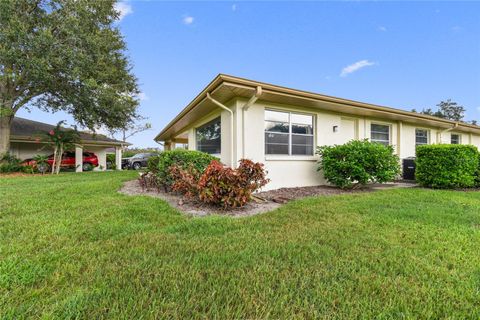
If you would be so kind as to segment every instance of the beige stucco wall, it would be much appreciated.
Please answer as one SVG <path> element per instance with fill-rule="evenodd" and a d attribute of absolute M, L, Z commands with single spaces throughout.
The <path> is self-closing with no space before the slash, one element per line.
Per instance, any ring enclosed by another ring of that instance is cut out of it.
<path fill-rule="evenodd" d="M 14 155 L 22 160 L 35 157 L 37 155 L 49 155 L 53 153 L 53 149 L 49 146 L 40 143 L 20 142 L 12 142 L 10 148 L 10 152 Z"/>
<path fill-rule="evenodd" d="M 265 155 L 264 126 L 264 115 L 265 109 L 292 111 L 310 114 L 314 116 L 314 146 L 342 144 L 354 139 L 370 139 L 370 127 L 372 123 L 385 124 L 390 126 L 390 142 L 401 159 L 415 156 L 415 128 L 429 129 L 429 143 L 450 143 L 451 132 L 442 129 L 377 118 L 361 117 L 352 115 L 330 112 L 289 105 L 272 104 L 259 100 L 245 112 L 242 108 L 247 100 L 243 99 L 235 99 L 225 104 L 234 112 L 233 121 L 234 127 L 233 160 L 236 165 L 241 158 L 247 158 L 257 162 L 263 162 L 268 173 L 268 178 L 272 181 L 264 188 L 266 190 L 284 187 L 312 186 L 326 183 L 321 173 L 316 171 L 318 156 L 287 156 Z M 230 164 L 230 136 L 231 132 L 230 123 L 230 113 L 219 108 L 219 109 L 201 118 L 186 129 L 188 133 L 188 149 L 196 150 L 194 129 L 221 115 L 221 152 L 220 159 L 225 164 Z M 461 144 L 472 144 L 480 148 L 480 136 L 462 133 Z M 334 133 L 334 126 L 338 127 Z"/>
<path fill-rule="evenodd" d="M 89 151 L 95 153 L 98 159 L 99 165 L 98 167 L 94 168 L 94 171 L 105 171 L 107 166 L 106 161 L 106 154 L 107 156 L 106 148 L 104 147 L 88 146 L 84 146 L 83 151 Z"/>

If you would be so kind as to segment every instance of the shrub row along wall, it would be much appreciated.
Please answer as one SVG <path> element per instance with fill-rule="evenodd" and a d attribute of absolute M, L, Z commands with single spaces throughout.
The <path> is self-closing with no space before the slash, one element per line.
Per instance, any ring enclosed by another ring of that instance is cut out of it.
<path fill-rule="evenodd" d="M 319 161 L 318 171 L 322 170 L 325 178 L 328 182 L 341 188 L 350 188 L 359 185 L 364 185 L 368 183 L 384 183 L 395 179 L 400 172 L 399 159 L 395 154 L 392 146 L 387 146 L 365 140 L 353 140 L 342 145 L 326 146 L 318 147 L 317 152 L 321 157 Z"/>
<path fill-rule="evenodd" d="M 437 188 L 467 188 L 476 186 L 478 184 L 479 162 L 479 153 L 477 147 L 470 145 L 457 145 L 440 144 L 436 145 L 426 145 L 418 146 L 416 152 L 416 179 L 419 184 L 426 187 Z"/>

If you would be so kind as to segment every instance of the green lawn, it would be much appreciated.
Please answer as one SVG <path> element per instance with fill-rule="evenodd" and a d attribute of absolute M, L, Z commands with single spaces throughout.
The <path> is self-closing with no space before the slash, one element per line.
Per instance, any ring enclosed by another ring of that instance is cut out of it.
<path fill-rule="evenodd" d="M 112 318 L 146 319 L 153 318 L 358 318 L 398 319 L 405 318 L 480 318 L 480 193 L 408 189 L 386 190 L 373 193 L 313 198 L 297 201 L 266 214 L 240 219 L 226 217 L 188 218 L 158 199 L 126 196 L 116 193 L 122 182 L 136 177 L 136 172 L 110 172 L 10 178 L 0 178 L 0 319 L 37 318 L 80 318 L 89 319 Z"/>

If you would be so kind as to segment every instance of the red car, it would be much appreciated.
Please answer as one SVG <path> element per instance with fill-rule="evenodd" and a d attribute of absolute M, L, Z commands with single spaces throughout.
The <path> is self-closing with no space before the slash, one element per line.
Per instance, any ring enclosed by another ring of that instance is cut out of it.
<path fill-rule="evenodd" d="M 98 159 L 96 155 L 91 152 L 83 152 L 83 161 L 82 167 L 83 171 L 89 171 L 98 166 Z M 35 159 L 27 159 L 23 161 L 22 165 L 29 165 L 33 167 L 37 167 L 40 172 L 46 172 L 50 170 L 53 164 L 54 155 L 52 153 L 48 158 L 46 164 L 40 164 L 37 166 Z M 75 168 L 75 152 L 72 151 L 68 151 L 63 154 L 61 165 L 62 168 Z"/>

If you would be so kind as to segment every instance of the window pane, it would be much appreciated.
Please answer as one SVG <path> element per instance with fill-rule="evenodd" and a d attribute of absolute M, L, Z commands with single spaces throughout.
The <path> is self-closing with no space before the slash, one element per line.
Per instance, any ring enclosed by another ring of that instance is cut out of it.
<path fill-rule="evenodd" d="M 270 144 L 266 144 L 265 146 L 266 150 L 266 154 L 273 154 L 277 155 L 279 154 L 284 155 L 288 155 L 288 145 L 280 145 Z"/>
<path fill-rule="evenodd" d="M 293 134 L 292 137 L 292 144 L 306 145 L 310 145 L 313 146 L 313 136 L 297 135 Z"/>
<path fill-rule="evenodd" d="M 388 134 L 389 132 L 389 126 L 387 125 L 371 124 L 371 131 L 373 132 L 384 133 Z"/>
<path fill-rule="evenodd" d="M 280 122 L 289 122 L 289 114 L 284 112 L 279 112 L 275 111 L 265 110 L 265 120 Z"/>
<path fill-rule="evenodd" d="M 313 127 L 312 125 L 296 124 L 292 124 L 292 133 L 303 134 L 313 134 Z"/>
<path fill-rule="evenodd" d="M 301 145 L 292 145 L 292 154 L 295 155 L 313 155 L 313 146 Z"/>
<path fill-rule="evenodd" d="M 279 133 L 274 133 L 266 132 L 265 135 L 265 146 L 266 154 L 288 154 L 289 152 L 289 134 Z"/>
<path fill-rule="evenodd" d="M 289 134 L 275 133 L 266 132 L 265 135 L 265 142 L 271 144 L 286 144 L 288 147 L 289 139 Z"/>
<path fill-rule="evenodd" d="M 416 129 L 416 145 L 421 145 L 428 144 L 428 130 L 420 129 Z"/>
<path fill-rule="evenodd" d="M 388 134 L 380 133 L 373 133 L 372 131 L 371 135 L 371 139 L 374 140 L 388 141 L 389 140 L 389 136 Z"/>
<path fill-rule="evenodd" d="M 288 123 L 279 122 L 265 121 L 265 131 L 277 132 L 281 132 L 288 133 L 289 131 L 289 127 Z"/>
<path fill-rule="evenodd" d="M 313 136 L 297 135 L 293 134 L 292 137 L 292 154 L 295 155 L 313 155 Z"/>
<path fill-rule="evenodd" d="M 197 146 L 197 150 L 211 154 L 221 154 L 221 126 L 220 117 L 206 124 L 201 127 L 197 128 L 196 133 Z"/>
<path fill-rule="evenodd" d="M 309 115 L 293 114 L 291 116 L 291 122 L 297 124 L 313 125 L 313 117 Z"/>
<path fill-rule="evenodd" d="M 460 144 L 460 135 L 456 134 L 452 134 L 451 137 L 451 144 Z"/>
<path fill-rule="evenodd" d="M 390 140 L 389 137 L 390 131 L 390 127 L 387 125 L 371 124 L 371 141 L 374 142 L 380 143 L 385 145 L 389 145 Z"/>

